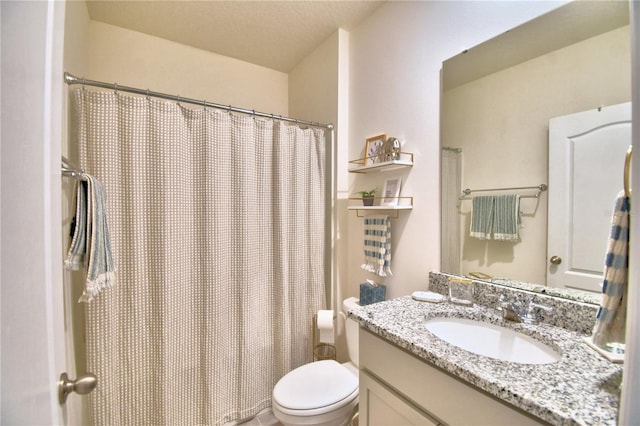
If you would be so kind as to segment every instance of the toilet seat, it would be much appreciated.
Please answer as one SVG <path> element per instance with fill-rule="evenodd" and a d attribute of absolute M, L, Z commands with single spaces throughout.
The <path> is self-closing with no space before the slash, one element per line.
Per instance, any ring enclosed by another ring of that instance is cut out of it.
<path fill-rule="evenodd" d="M 295 369 L 280 379 L 273 391 L 273 402 L 281 412 L 294 416 L 312 416 L 330 412 L 352 403 L 358 396 L 358 378 L 347 368 L 333 360 L 324 360 L 304 365 Z"/>

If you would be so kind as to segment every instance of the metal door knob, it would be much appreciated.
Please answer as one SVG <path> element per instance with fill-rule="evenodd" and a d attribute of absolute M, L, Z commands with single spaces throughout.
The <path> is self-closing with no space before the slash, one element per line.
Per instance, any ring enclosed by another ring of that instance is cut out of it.
<path fill-rule="evenodd" d="M 86 373 L 80 376 L 75 380 L 70 380 L 66 372 L 61 374 L 58 386 L 59 400 L 60 404 L 65 404 L 68 395 L 73 392 L 83 395 L 90 393 L 97 385 L 97 379 L 95 375 L 91 373 Z"/>
<path fill-rule="evenodd" d="M 562 260 L 559 256 L 553 256 L 550 258 L 550 262 L 555 265 L 557 265 L 561 264 Z"/>

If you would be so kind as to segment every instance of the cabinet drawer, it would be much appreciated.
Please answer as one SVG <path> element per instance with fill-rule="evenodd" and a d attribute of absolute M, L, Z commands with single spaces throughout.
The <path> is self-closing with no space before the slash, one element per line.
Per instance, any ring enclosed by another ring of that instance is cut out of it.
<path fill-rule="evenodd" d="M 394 391 L 365 372 L 360 372 L 359 401 L 359 418 L 362 426 L 413 425 L 438 426 L 439 422 L 406 400 Z"/>
<path fill-rule="evenodd" d="M 512 406 L 505 403 L 437 368 L 366 330 L 360 328 L 360 370 L 370 374 L 412 403 L 446 423 L 451 424 L 482 425 L 534 425 L 545 424 L 539 419 L 534 418 Z"/>

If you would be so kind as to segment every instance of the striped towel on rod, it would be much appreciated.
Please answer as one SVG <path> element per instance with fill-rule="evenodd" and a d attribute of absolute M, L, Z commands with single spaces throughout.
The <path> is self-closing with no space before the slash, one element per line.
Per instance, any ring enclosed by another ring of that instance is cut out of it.
<path fill-rule="evenodd" d="M 364 218 L 364 258 L 365 262 L 361 265 L 362 269 L 369 271 L 383 277 L 392 275 L 390 266 L 391 260 L 391 223 L 389 218 L 385 215 L 373 215 Z"/>
<path fill-rule="evenodd" d="M 89 302 L 103 290 L 112 286 L 115 281 L 115 266 L 112 251 L 106 213 L 106 192 L 102 184 L 92 176 L 85 173 L 82 180 L 77 182 L 75 224 L 72 238 L 65 263 L 65 267 L 70 270 L 78 270 L 83 267 L 87 267 L 87 276 L 84 290 L 79 300 L 81 302 Z"/>
<path fill-rule="evenodd" d="M 503 195 L 495 196 L 494 209 L 494 217 L 493 232 L 495 240 L 514 242 L 519 241 L 519 229 L 521 221 L 520 212 L 520 197 L 516 194 Z"/>
<path fill-rule="evenodd" d="M 495 196 L 475 196 L 472 201 L 472 212 L 471 219 L 470 236 L 478 239 L 485 240 L 491 239 L 491 235 L 493 223 Z"/>
<path fill-rule="evenodd" d="M 482 240 L 492 240 L 514 242 L 519 241 L 519 229 L 521 224 L 520 201 L 520 197 L 516 194 L 502 195 L 478 196 L 473 198 L 471 219 L 470 236 Z"/>
<path fill-rule="evenodd" d="M 71 226 L 71 237 L 72 237 L 65 262 L 65 268 L 68 270 L 78 270 L 82 268 L 85 262 L 86 247 L 87 215 L 87 197 L 86 193 L 87 189 L 87 185 L 85 181 L 76 181 L 76 194 L 75 201 L 76 211 Z"/>
<path fill-rule="evenodd" d="M 615 352 L 616 348 L 612 343 L 625 342 L 626 304 L 626 294 L 628 279 L 629 224 L 630 218 L 630 200 L 622 190 L 618 195 L 615 204 L 611 222 L 611 229 L 605 259 L 605 267 L 602 291 L 603 295 L 601 304 L 596 315 L 596 322 L 593 333 L 593 342 L 602 349 Z"/>

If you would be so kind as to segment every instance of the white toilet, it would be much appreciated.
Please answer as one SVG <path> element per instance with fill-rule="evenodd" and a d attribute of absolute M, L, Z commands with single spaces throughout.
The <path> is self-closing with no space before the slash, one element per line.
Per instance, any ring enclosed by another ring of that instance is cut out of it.
<path fill-rule="evenodd" d="M 350 362 L 342 364 L 332 360 L 326 360 L 309 363 L 293 370 L 280 379 L 274 387 L 272 401 L 272 409 L 276 418 L 284 425 L 327 425 L 336 426 L 348 424 L 358 407 L 358 323 L 350 319 L 345 319 L 345 326 L 347 345 Z M 348 298 L 343 301 L 343 311 L 345 316 L 349 309 L 359 306 L 357 298 Z"/>

